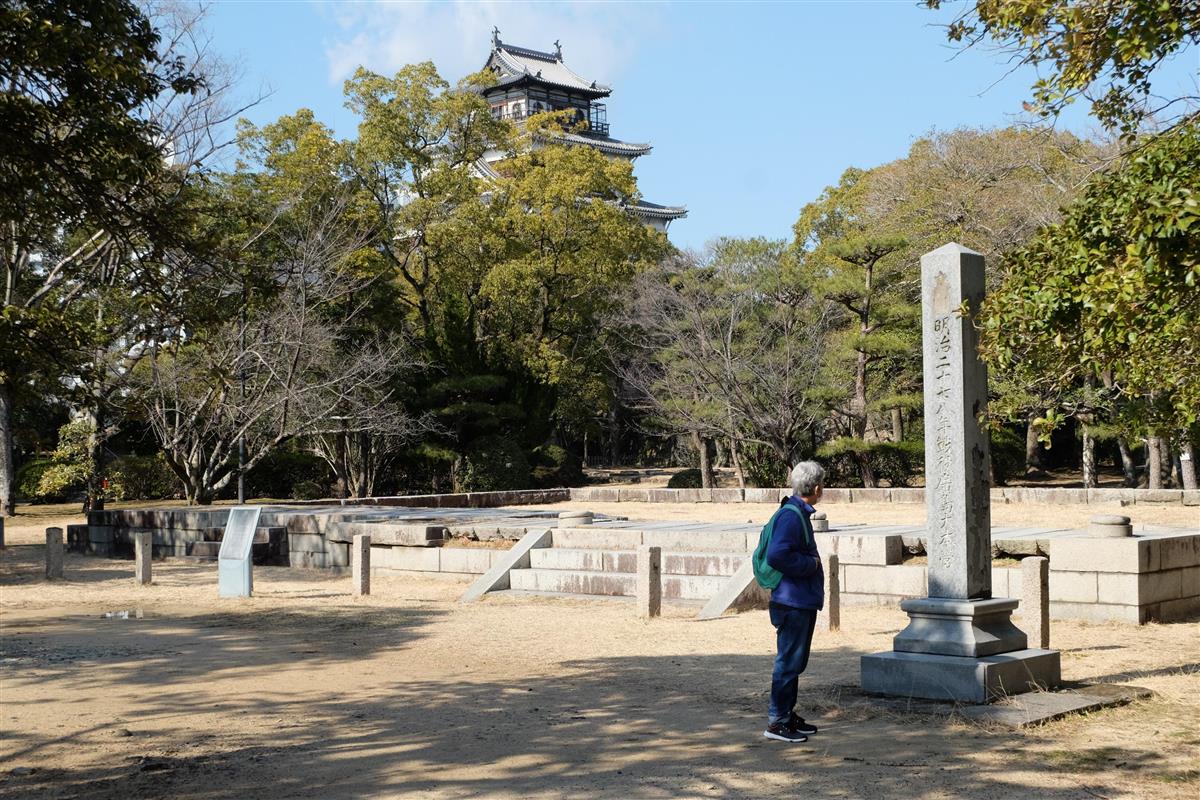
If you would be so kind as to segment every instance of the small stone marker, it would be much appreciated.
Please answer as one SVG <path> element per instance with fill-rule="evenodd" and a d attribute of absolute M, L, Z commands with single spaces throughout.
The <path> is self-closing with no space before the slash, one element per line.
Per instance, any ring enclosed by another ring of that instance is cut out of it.
<path fill-rule="evenodd" d="M 637 573 L 636 596 L 638 613 L 640 617 L 648 618 L 660 616 L 662 595 L 661 562 L 661 547 L 643 545 L 638 548 L 637 559 Z"/>
<path fill-rule="evenodd" d="M 62 528 L 46 528 L 46 578 L 62 578 Z"/>
<path fill-rule="evenodd" d="M 812 527 L 814 532 L 829 532 L 829 522 L 825 513 L 821 511 L 816 511 L 811 518 Z"/>
<path fill-rule="evenodd" d="M 152 582 L 152 569 L 151 565 L 152 555 L 152 533 L 147 531 L 134 534 L 135 554 L 135 583 L 146 586 Z"/>
<path fill-rule="evenodd" d="M 351 548 L 351 562 L 352 568 L 353 594 L 360 596 L 370 594 L 371 535 L 367 534 L 358 534 L 353 537 Z"/>
<path fill-rule="evenodd" d="M 834 554 L 823 555 L 823 565 L 825 574 L 824 607 L 818 614 L 817 623 L 820 628 L 830 631 L 840 631 L 840 581 L 838 556 Z"/>
<path fill-rule="evenodd" d="M 1132 527 L 1130 517 L 1118 515 L 1097 515 L 1090 518 L 1087 531 L 1089 536 L 1104 538 L 1119 538 L 1132 536 Z"/>
<path fill-rule="evenodd" d="M 1049 649 L 1049 599 L 1048 558 L 1035 556 L 1021 559 L 1022 600 L 1021 605 L 1025 629 L 1031 646 Z"/>
<path fill-rule="evenodd" d="M 241 506 L 231 508 L 222 539 L 218 557 L 218 580 L 219 597 L 249 597 L 252 593 L 252 567 L 251 558 L 253 542 L 261 509 L 257 506 Z"/>
<path fill-rule="evenodd" d="M 567 511 L 558 513 L 558 527 L 565 528 L 592 525 L 594 520 L 594 514 L 590 511 Z"/>
<path fill-rule="evenodd" d="M 64 559 L 63 540 L 63 530 L 58 527 L 47 527 L 46 532 L 46 579 L 63 579 L 63 563 Z"/>
<path fill-rule="evenodd" d="M 4 518 L 0 515 L 0 550 L 5 546 L 4 533 Z"/>

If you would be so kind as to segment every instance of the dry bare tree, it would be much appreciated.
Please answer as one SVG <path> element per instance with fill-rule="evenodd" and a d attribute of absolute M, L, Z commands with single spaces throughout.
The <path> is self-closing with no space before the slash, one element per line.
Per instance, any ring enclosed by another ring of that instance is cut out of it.
<path fill-rule="evenodd" d="M 745 481 L 740 454 L 747 443 L 766 446 L 778 463 L 778 480 L 809 441 L 808 434 L 820 420 L 822 409 L 816 398 L 832 311 L 798 286 L 790 285 L 783 271 L 784 249 L 783 242 L 722 240 L 702 256 L 686 256 L 643 274 L 631 289 L 623 329 L 636 357 L 617 360 L 617 373 L 635 391 L 635 405 L 670 430 L 690 436 L 704 458 L 707 448 L 705 441 L 718 437 L 726 440 L 740 481 Z"/>
<path fill-rule="evenodd" d="M 391 388 L 415 364 L 403 339 L 363 338 L 354 324 L 366 300 L 361 299 L 376 276 L 360 274 L 352 257 L 363 249 L 370 235 L 346 211 L 351 196 L 343 194 L 295 211 L 285 222 L 268 213 L 265 226 L 248 237 L 257 244 L 252 263 L 260 278 L 272 286 L 270 297 L 254 305 L 226 303 L 226 319 L 194 330 L 183 328 L 168 340 L 152 343 L 139 376 L 138 396 L 172 469 L 184 484 L 189 502 L 207 503 L 235 477 L 246 472 L 280 444 L 299 437 L 378 437 L 386 441 L 406 440 L 429 427 L 426 421 L 409 417 L 395 402 Z M 331 464 L 350 485 L 364 490 L 373 479 L 372 465 L 358 465 L 352 451 Z M 232 284 L 225 291 L 227 302 L 241 290 Z M 244 442 L 244 454 L 239 457 L 239 442 Z"/>

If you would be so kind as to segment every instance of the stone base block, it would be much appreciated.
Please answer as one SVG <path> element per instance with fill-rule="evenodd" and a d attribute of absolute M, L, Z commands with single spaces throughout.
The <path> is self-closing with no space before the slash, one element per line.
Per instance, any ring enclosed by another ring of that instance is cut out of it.
<path fill-rule="evenodd" d="M 976 600 L 959 600 L 939 598 L 921 598 L 902 601 L 901 606 L 910 616 L 909 625 L 894 637 L 893 648 L 899 652 L 930 654 L 958 657 L 975 658 L 1023 650 L 1027 647 L 1027 636 L 1013 625 L 1010 616 L 1018 605 L 1017 599 L 999 598 Z"/>
<path fill-rule="evenodd" d="M 977 658 L 969 658 L 920 653 L 884 652 L 865 655 L 861 657 L 861 680 L 863 690 L 870 694 L 972 703 L 987 703 L 1015 694 L 1056 687 L 1061 681 L 1060 653 L 1056 650 L 1024 649 L 1011 652 Z"/>

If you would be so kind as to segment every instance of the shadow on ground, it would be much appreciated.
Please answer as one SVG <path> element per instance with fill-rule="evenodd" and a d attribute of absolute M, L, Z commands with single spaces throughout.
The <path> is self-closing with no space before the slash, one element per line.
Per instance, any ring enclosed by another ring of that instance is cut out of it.
<path fill-rule="evenodd" d="M 806 745 L 786 745 L 762 739 L 762 656 L 722 656 L 610 658 L 570 662 L 558 680 L 536 679 L 517 685 L 477 677 L 464 680 L 406 680 L 400 675 L 368 700 L 346 699 L 332 686 L 312 686 L 310 692 L 263 696 L 219 709 L 278 719 L 280 724 L 257 738 L 187 735 L 188 716 L 212 712 L 215 697 L 159 690 L 141 718 L 139 736 L 168 737 L 181 742 L 175 749 L 80 771 L 48 769 L 0 784 L 0 797 L 352 797 L 432 794 L 459 797 L 755 797 L 802 790 L 806 796 L 923 797 L 939 786 L 953 796 L 985 798 L 1029 797 L 1028 785 L 1015 775 L 1013 760 L 975 758 L 1012 749 L 1012 736 L 941 718 L 884 711 L 848 686 L 805 687 L 800 703 L 824 729 Z M 169 633 L 149 637 L 175 654 L 119 678 L 108 670 L 81 675 L 81 691 L 103 691 L 105 682 L 131 680 L 154 684 L 175 679 L 182 660 L 196 676 L 215 669 L 269 669 L 249 644 L 257 633 L 200 617 L 188 620 L 192 633 L 175 641 Z M 1112 796 L 1109 774 L 1098 768 L 1081 784 L 1039 790 L 1038 797 L 1054 799 Z M 1078 763 L 1112 766 L 1107 753 L 1064 754 L 1060 763 L 1032 758 L 1014 767 L 1045 775 Z M 420 637 L 421 614 L 380 624 L 388 642 L 398 636 Z M 306 620 L 285 615 L 273 620 L 262 636 L 302 637 Z M 341 660 L 351 670 L 357 653 L 307 649 L 298 643 L 295 655 L 316 662 Z M 1158 755 L 1130 747 L 1121 753 L 1121 769 L 1154 768 Z M 842 650 L 820 653 L 827 661 L 852 662 L 860 654 Z M 364 635 L 363 648 L 381 644 Z M 125 637 L 117 633 L 112 646 L 120 648 Z"/>

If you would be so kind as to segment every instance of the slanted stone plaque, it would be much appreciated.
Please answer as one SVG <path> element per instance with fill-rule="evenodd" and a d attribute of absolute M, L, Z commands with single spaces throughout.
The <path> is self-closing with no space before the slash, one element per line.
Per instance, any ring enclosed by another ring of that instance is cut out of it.
<path fill-rule="evenodd" d="M 987 370 L 978 356 L 975 320 L 984 296 L 984 258 L 953 242 L 921 257 L 927 528 L 929 554 L 928 597 L 903 601 L 900 607 L 910 615 L 909 625 L 894 638 L 892 651 L 862 657 L 862 686 L 870 693 L 971 702 L 987 702 L 1000 696 L 1058 684 L 1060 673 L 1058 652 L 1028 648 L 1027 636 L 1010 621 L 1017 600 L 992 597 L 988 438 L 980 419 L 986 413 Z"/>
<path fill-rule="evenodd" d="M 259 506 L 241 506 L 231 509 L 222 539 L 218 557 L 219 597 L 249 597 L 252 593 L 252 566 L 251 559 L 253 542 L 261 510 Z"/>

